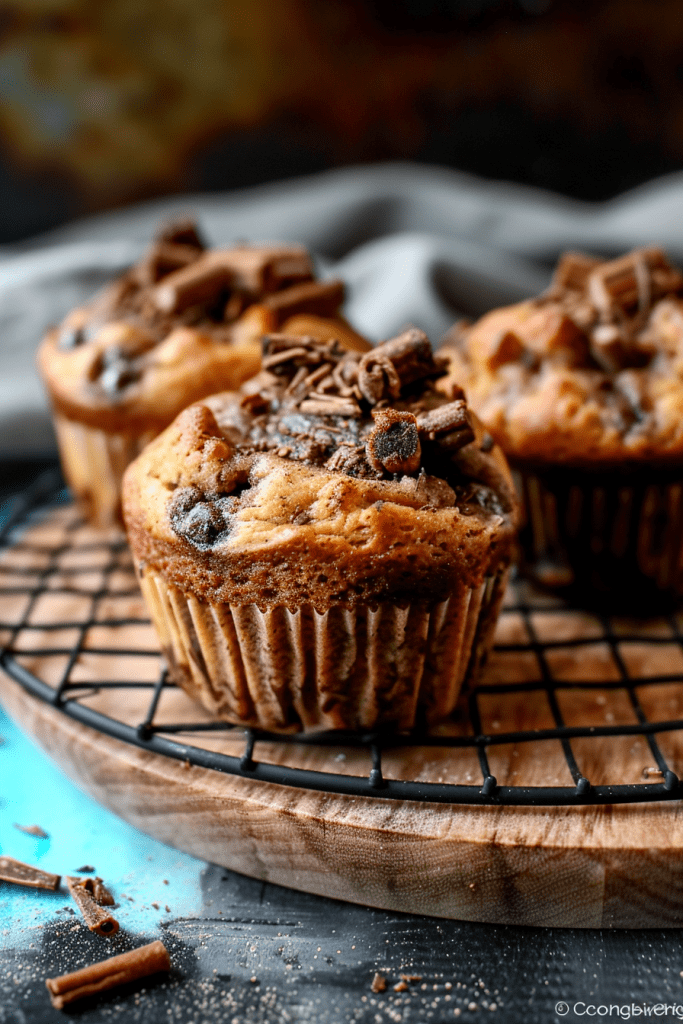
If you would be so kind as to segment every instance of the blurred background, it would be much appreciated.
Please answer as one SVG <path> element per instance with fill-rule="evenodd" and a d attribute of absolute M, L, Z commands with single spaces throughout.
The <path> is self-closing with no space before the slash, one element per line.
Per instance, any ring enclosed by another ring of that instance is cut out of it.
<path fill-rule="evenodd" d="M 540 186 L 582 199 L 602 199 L 683 165 L 683 19 L 679 0 L 245 0 L 14 0 L 0 6 L 0 243 L 22 239 L 78 216 L 173 192 L 230 189 L 345 165 L 398 159 L 446 165 L 490 177 Z"/>

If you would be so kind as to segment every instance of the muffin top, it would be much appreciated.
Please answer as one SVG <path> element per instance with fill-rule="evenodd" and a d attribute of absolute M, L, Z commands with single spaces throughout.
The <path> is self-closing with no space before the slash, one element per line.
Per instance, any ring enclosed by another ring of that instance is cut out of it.
<path fill-rule="evenodd" d="M 38 362 L 55 407 L 65 415 L 106 430 L 144 430 L 154 427 L 161 429 L 187 404 L 221 388 L 236 386 L 260 369 L 261 335 L 282 328 L 296 334 L 314 328 L 326 337 L 339 337 L 346 346 L 365 350 L 369 346 L 343 319 L 339 312 L 345 294 L 341 280 L 317 281 L 308 251 L 293 245 L 236 246 L 230 249 L 207 249 L 192 221 L 174 222 L 161 232 L 141 261 L 98 294 L 89 305 L 72 310 L 60 326 L 49 332 L 39 351 Z"/>
<path fill-rule="evenodd" d="M 450 359 L 450 377 L 467 388 L 469 401 L 509 458 L 542 463 L 559 461 L 579 465 L 678 460 L 683 453 L 683 276 L 657 247 L 639 248 L 617 260 L 605 261 L 577 253 L 566 253 L 560 260 L 549 289 L 539 297 L 488 313 L 471 327 L 451 331 L 441 352 Z"/>
<path fill-rule="evenodd" d="M 459 582 L 472 588 L 508 561 L 514 532 L 515 498 L 505 458 L 469 410 L 462 391 L 455 385 L 447 396 L 435 386 L 445 371 L 422 331 L 412 329 L 364 354 L 344 351 L 335 341 L 272 334 L 264 339 L 263 371 L 237 393 L 221 393 L 186 409 L 128 468 L 124 481 L 124 517 L 142 573 L 149 564 L 178 587 L 212 601 L 263 606 L 312 604 L 322 612 L 333 605 L 445 598 Z"/>

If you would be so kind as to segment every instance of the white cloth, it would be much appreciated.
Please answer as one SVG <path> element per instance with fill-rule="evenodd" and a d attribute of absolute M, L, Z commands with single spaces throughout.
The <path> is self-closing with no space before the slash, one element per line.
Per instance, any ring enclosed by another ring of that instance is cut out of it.
<path fill-rule="evenodd" d="M 311 177 L 224 194 L 173 197 L 90 218 L 18 246 L 0 248 L 0 455 L 44 453 L 54 448 L 46 402 L 34 366 L 35 350 L 44 331 L 136 259 L 148 244 L 161 220 L 186 213 L 197 217 L 205 237 L 212 245 L 228 245 L 239 239 L 253 241 L 300 241 L 319 255 L 323 275 L 342 276 L 348 285 L 347 315 L 357 328 L 375 341 L 387 337 L 409 323 L 423 328 L 435 343 L 455 319 L 463 315 L 476 316 L 491 308 L 536 293 L 546 285 L 558 253 L 571 247 L 610 257 L 639 244 L 660 243 L 676 261 L 683 262 L 683 173 L 672 174 L 608 202 L 591 205 L 519 186 L 489 182 L 450 170 L 403 164 L 387 164 L 331 171 Z"/>

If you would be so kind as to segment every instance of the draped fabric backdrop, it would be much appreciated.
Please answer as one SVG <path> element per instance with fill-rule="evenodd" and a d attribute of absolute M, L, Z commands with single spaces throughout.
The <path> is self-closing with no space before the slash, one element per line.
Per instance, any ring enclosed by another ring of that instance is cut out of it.
<path fill-rule="evenodd" d="M 592 204 L 570 200 L 520 186 L 488 182 L 449 170 L 404 164 L 389 164 L 326 172 L 317 176 L 225 194 L 176 196 L 86 220 L 21 245 L 0 249 L 0 456 L 44 454 L 54 448 L 46 402 L 34 366 L 35 351 L 44 330 L 140 256 L 161 221 L 178 214 L 196 216 L 210 245 L 226 246 L 238 241 L 300 241 L 318 255 L 323 276 L 340 275 L 348 284 L 347 313 L 354 326 L 377 342 L 411 323 L 424 329 L 435 344 L 457 317 L 471 316 L 538 292 L 548 283 L 552 267 L 561 250 L 576 248 L 611 257 L 639 244 L 661 244 L 675 260 L 683 263 L 683 172 L 663 178 L 607 202 Z"/>

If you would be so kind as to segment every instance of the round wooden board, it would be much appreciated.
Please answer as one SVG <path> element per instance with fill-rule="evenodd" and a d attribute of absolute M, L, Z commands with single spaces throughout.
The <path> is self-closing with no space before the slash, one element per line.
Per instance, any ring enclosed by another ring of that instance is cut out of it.
<path fill-rule="evenodd" d="M 455 807 L 323 794 L 246 780 L 183 764 L 103 736 L 26 693 L 19 685 L 3 676 L 0 691 L 5 708 L 79 786 L 139 829 L 170 845 L 243 874 L 309 892 L 383 908 L 472 921 L 541 926 L 590 927 L 674 927 L 683 923 L 683 809 L 677 804 L 567 808 Z"/>
<path fill-rule="evenodd" d="M 427 804 L 323 793 L 277 785 L 197 767 L 125 743 L 81 724 L 0 675 L 0 698 L 8 711 L 79 786 L 142 831 L 198 857 L 248 875 L 304 891 L 383 908 L 465 920 L 523 925 L 579 927 L 671 927 L 683 924 L 683 806 L 680 801 L 631 805 L 538 807 Z M 647 622 L 611 619 L 609 626 L 589 613 L 568 609 L 536 595 L 522 607 L 511 594 L 497 627 L 497 644 L 478 687 L 478 706 L 485 735 L 553 729 L 558 707 L 567 725 L 581 725 L 584 735 L 572 740 L 572 752 L 582 773 L 595 785 L 644 784 L 652 769 L 654 755 L 643 735 L 590 735 L 593 726 L 638 727 L 633 698 L 637 688 L 640 713 L 652 721 L 683 720 L 683 613 Z M 106 535 L 81 522 L 73 506 L 61 506 L 36 518 L 0 556 L 0 643 L 10 643 L 15 661 L 51 688 L 68 676 L 70 699 L 133 728 L 147 718 L 151 689 L 160 672 L 160 654 L 121 534 Z M 489 745 L 489 768 L 502 787 L 573 786 L 567 760 L 558 738 Z M 475 749 L 416 745 L 384 750 L 382 764 L 385 778 L 472 785 L 482 782 Z M 177 687 L 163 687 L 154 717 L 155 726 L 184 723 L 180 740 L 238 758 L 245 748 L 240 731 L 198 731 L 192 728 L 211 719 Z M 258 741 L 258 761 L 317 771 L 368 777 L 367 750 Z M 656 736 L 670 769 L 683 777 L 683 731 L 674 729 Z M 555 710 L 535 681 L 550 675 L 557 682 Z M 464 735 L 469 729 L 465 712 L 441 728 Z M 624 683 L 625 672 L 637 685 L 630 693 Z"/>

